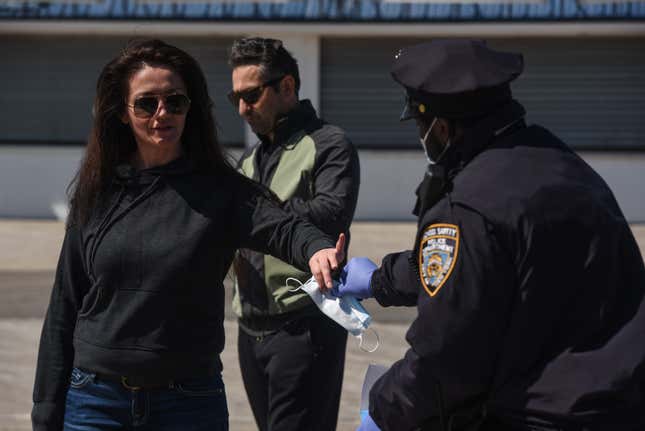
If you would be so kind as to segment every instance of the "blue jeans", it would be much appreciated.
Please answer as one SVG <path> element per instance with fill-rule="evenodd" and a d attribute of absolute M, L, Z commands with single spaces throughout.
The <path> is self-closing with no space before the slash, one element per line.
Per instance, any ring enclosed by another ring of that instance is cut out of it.
<path fill-rule="evenodd" d="M 224 385 L 220 375 L 208 378 L 193 379 L 176 382 L 172 388 L 133 391 L 125 388 L 121 383 L 97 379 L 94 374 L 75 368 L 72 373 L 69 390 L 67 394 L 64 424 L 64 431 L 110 431 L 121 430 L 144 431 L 228 431 L 228 413 Z"/>

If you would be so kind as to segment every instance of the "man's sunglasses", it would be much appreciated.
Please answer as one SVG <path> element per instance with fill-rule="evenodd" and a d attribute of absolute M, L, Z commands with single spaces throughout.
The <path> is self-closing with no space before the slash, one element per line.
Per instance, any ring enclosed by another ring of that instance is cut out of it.
<path fill-rule="evenodd" d="M 186 114 L 190 108 L 191 100 L 185 95 L 177 93 L 178 94 L 162 95 L 148 95 L 137 98 L 132 105 L 126 105 L 132 108 L 135 116 L 141 118 L 145 118 L 152 117 L 157 111 L 159 107 L 159 103 L 160 99 L 163 99 L 165 108 L 170 114 L 181 115 Z"/>
<path fill-rule="evenodd" d="M 238 109 L 240 100 L 244 100 L 247 105 L 252 105 L 258 102 L 262 95 L 265 89 L 269 87 L 274 86 L 278 83 L 283 79 L 285 75 L 269 80 L 262 84 L 258 86 L 245 90 L 237 92 L 233 91 L 229 92 L 227 96 L 232 105 Z"/>

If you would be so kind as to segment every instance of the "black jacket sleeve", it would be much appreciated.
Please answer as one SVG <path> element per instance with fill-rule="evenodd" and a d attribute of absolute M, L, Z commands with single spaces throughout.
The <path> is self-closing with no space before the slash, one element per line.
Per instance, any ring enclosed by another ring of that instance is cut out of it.
<path fill-rule="evenodd" d="M 347 232 L 353 218 L 357 202 L 360 182 L 360 169 L 358 156 L 356 150 L 341 130 L 332 126 L 327 125 L 312 134 L 316 144 L 316 155 L 312 180 L 313 190 L 296 192 L 293 196 L 285 202 L 284 208 L 299 215 L 313 224 L 332 237 L 336 237 L 343 232 Z"/>
<path fill-rule="evenodd" d="M 322 249 L 335 247 L 335 242 L 315 226 L 294 214 L 290 213 L 283 209 L 280 201 L 269 189 L 238 174 L 238 180 L 241 184 L 237 197 L 237 210 L 235 224 L 238 228 L 239 246 L 272 255 L 297 267 L 301 270 L 309 272 L 309 260 L 313 254 Z"/>
<path fill-rule="evenodd" d="M 514 269 L 512 261 L 502 249 L 490 224 L 477 213 L 466 208 L 455 207 L 450 210 L 437 211 L 436 217 L 424 218 L 424 231 L 437 223 L 446 223 L 458 227 L 459 245 L 454 256 L 454 265 L 441 286 L 431 295 L 419 281 L 418 315 L 406 335 L 410 348 L 403 359 L 397 362 L 375 384 L 370 393 L 370 414 L 382 431 L 399 431 L 412 430 L 438 418 L 441 408 L 449 415 L 484 396 L 495 374 L 497 356 L 501 348 L 513 297 Z M 423 258 L 424 242 L 413 252 Z M 426 257 L 433 250 L 425 249 Z"/>
<path fill-rule="evenodd" d="M 374 297 L 381 306 L 412 306 L 416 305 L 420 287 L 418 276 L 413 265 L 413 254 L 411 250 L 386 255 L 383 259 L 380 267 L 372 275 L 370 286 Z"/>
<path fill-rule="evenodd" d="M 34 431 L 62 431 L 67 387 L 73 366 L 74 352 L 72 341 L 78 309 L 90 285 L 82 256 L 82 242 L 80 230 L 73 225 L 67 229 L 59 259 L 49 306 L 46 315 L 40 341 L 33 395 L 32 423 Z"/>

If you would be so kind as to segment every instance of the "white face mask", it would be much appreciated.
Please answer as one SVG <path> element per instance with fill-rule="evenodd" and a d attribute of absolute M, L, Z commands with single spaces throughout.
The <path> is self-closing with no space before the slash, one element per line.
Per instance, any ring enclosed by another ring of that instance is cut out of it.
<path fill-rule="evenodd" d="M 425 154 L 429 164 L 435 164 L 441 161 L 441 160 L 450 146 L 451 144 L 450 138 L 447 140 L 441 153 L 434 159 L 430 154 L 427 145 L 427 140 L 430 135 L 430 133 L 436 122 L 439 117 L 434 117 L 434 118 L 423 138 L 420 138 L 420 142 Z"/>
<path fill-rule="evenodd" d="M 347 296 L 340 298 L 333 295 L 328 291 L 324 293 L 320 290 L 315 278 L 311 277 L 305 284 L 294 278 L 289 278 L 286 280 L 287 284 L 292 280 L 301 285 L 291 291 L 293 291 L 301 289 L 307 293 L 322 312 L 344 328 L 352 335 L 359 339 L 359 348 L 368 352 L 373 352 L 378 348 L 379 342 L 377 333 L 372 329 L 376 337 L 376 342 L 373 348 L 363 348 L 363 334 L 368 328 L 371 322 L 371 317 L 361 304 L 355 297 Z M 336 280 L 333 285 L 337 285 Z"/>

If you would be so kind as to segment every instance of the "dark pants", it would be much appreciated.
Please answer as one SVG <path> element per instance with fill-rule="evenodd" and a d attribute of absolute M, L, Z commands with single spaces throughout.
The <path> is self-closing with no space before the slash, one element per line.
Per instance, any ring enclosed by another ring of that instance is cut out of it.
<path fill-rule="evenodd" d="M 171 388 L 149 390 L 145 389 L 133 391 L 125 388 L 121 383 L 99 379 L 92 373 L 74 369 L 66 399 L 64 431 L 228 431 L 228 413 L 224 385 L 220 376 L 179 381 Z"/>
<path fill-rule="evenodd" d="M 308 430 L 317 431 L 335 430 L 337 421 L 344 367 L 347 332 L 333 321 L 321 314 L 317 316 L 301 318 L 287 325 L 282 329 L 267 336 L 259 337 L 252 336 L 240 329 L 238 341 L 238 354 L 243 381 L 256 422 L 260 431 Z"/>

